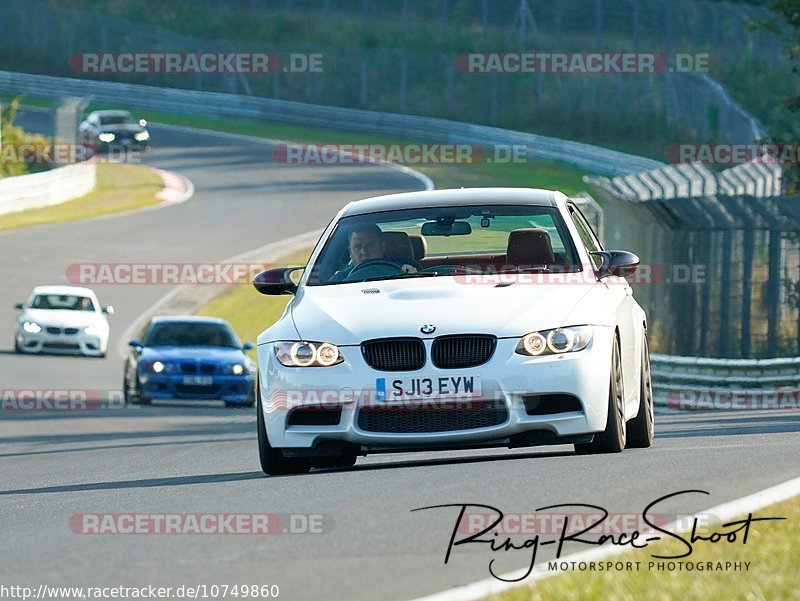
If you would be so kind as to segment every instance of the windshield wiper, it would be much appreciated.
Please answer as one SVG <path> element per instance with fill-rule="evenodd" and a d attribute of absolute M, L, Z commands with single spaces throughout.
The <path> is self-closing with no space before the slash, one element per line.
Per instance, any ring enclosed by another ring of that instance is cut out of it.
<path fill-rule="evenodd" d="M 437 272 L 417 272 L 413 273 L 407 273 L 382 276 L 375 276 L 360 280 L 356 280 L 353 282 L 342 282 L 345 283 L 367 282 L 374 281 L 397 279 L 403 279 L 419 277 L 435 277 L 446 274 L 441 274 Z"/>

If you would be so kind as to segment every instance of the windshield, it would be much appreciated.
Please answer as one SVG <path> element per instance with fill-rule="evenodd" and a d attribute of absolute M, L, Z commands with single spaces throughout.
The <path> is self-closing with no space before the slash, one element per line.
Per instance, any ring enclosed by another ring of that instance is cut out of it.
<path fill-rule="evenodd" d="M 581 269 L 575 248 L 560 214 L 555 207 L 520 205 L 478 205 L 473 206 L 407 209 L 347 217 L 340 220 L 311 268 L 307 284 L 313 286 L 386 279 L 523 271 L 577 271 Z"/>
<path fill-rule="evenodd" d="M 96 311 L 95 305 L 90 297 L 75 295 L 39 294 L 35 296 L 30 304 L 30 308 L 36 309 L 53 310 Z"/>
<path fill-rule="evenodd" d="M 241 344 L 228 325 L 211 323 L 173 322 L 155 324 L 150 327 L 144 341 L 144 346 L 208 346 L 241 348 Z"/>
<path fill-rule="evenodd" d="M 100 125 L 106 125 L 129 124 L 134 122 L 131 116 L 126 114 L 117 114 L 113 115 L 108 115 L 100 117 Z"/>

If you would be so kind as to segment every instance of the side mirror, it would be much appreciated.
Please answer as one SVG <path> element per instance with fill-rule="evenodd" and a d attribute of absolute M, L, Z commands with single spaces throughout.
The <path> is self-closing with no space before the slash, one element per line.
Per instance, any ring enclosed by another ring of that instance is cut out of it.
<path fill-rule="evenodd" d="M 24 304 L 22 303 L 16 303 L 15 305 L 15 309 L 20 310 L 21 310 L 24 308 Z"/>
<path fill-rule="evenodd" d="M 601 278 L 609 275 L 613 275 L 619 277 L 628 277 L 634 274 L 640 263 L 639 257 L 631 252 L 619 250 L 614 250 L 610 251 L 600 251 L 589 253 L 602 257 L 603 261 L 599 269 Z"/>
<path fill-rule="evenodd" d="M 109 315 L 113 315 L 115 311 L 113 306 L 110 305 L 102 308 L 102 313 Z"/>
<path fill-rule="evenodd" d="M 128 345 L 131 347 L 135 349 L 140 349 L 144 346 L 143 345 L 138 339 L 134 339 L 129 341 Z"/>
<path fill-rule="evenodd" d="M 253 343 L 249 342 L 245 342 L 242 347 L 243 350 L 245 351 L 252 350 L 254 347 Z"/>
<path fill-rule="evenodd" d="M 294 294 L 297 290 L 297 286 L 290 276 L 292 272 L 304 268 L 300 267 L 288 267 L 284 268 L 275 268 L 263 271 L 258 274 L 253 278 L 252 283 L 256 290 L 262 294 L 269 295 Z"/>

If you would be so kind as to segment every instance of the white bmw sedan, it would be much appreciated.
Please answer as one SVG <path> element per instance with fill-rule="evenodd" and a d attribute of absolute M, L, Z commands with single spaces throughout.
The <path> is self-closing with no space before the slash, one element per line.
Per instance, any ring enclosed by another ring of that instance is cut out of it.
<path fill-rule="evenodd" d="M 39 353 L 76 354 L 104 357 L 107 351 L 109 336 L 109 324 L 106 316 L 113 313 L 113 306 L 101 307 L 97 297 L 93 291 L 87 288 L 68 286 L 42 286 L 34 288 L 27 302 L 17 304 L 16 308 L 21 311 L 17 319 L 14 346 L 16 353 Z"/>
<path fill-rule="evenodd" d="M 624 278 L 634 272 L 640 260 L 630 252 L 605 250 L 577 206 L 560 192 L 530 189 L 485 188 L 418 192 L 377 197 L 350 203 L 336 215 L 319 240 L 305 268 L 279 268 L 262 272 L 252 282 L 260 293 L 294 295 L 281 318 L 258 337 L 258 434 L 261 466 L 266 474 L 305 472 L 312 467 L 351 467 L 359 456 L 381 452 L 573 444 L 578 453 L 616 453 L 627 447 L 649 447 L 655 433 L 645 315 Z"/>

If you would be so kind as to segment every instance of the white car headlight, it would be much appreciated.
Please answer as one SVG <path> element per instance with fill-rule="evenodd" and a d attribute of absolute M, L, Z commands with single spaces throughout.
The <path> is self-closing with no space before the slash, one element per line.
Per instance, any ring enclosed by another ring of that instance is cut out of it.
<path fill-rule="evenodd" d="M 100 331 L 98 327 L 96 326 L 89 326 L 84 328 L 83 327 L 83 332 L 85 335 L 92 336 L 100 336 Z"/>
<path fill-rule="evenodd" d="M 336 345 L 326 342 L 285 341 L 275 343 L 276 357 L 282 365 L 289 367 L 328 367 L 343 362 L 344 358 Z"/>
<path fill-rule="evenodd" d="M 113 142 L 116 138 L 115 134 L 109 132 L 99 133 L 98 138 L 101 142 L 108 143 Z"/>
<path fill-rule="evenodd" d="M 34 334 L 41 332 L 42 328 L 40 325 L 35 322 L 29 321 L 25 321 L 22 325 L 23 331 Z"/>
<path fill-rule="evenodd" d="M 580 351 L 587 347 L 592 338 L 592 326 L 573 326 L 528 333 L 522 337 L 515 352 L 522 355 L 537 356 Z"/>
<path fill-rule="evenodd" d="M 150 137 L 149 132 L 145 131 L 141 131 L 143 132 L 139 132 L 134 135 L 134 139 L 137 141 L 142 142 L 149 140 Z"/>
<path fill-rule="evenodd" d="M 229 366 L 230 372 L 234 375 L 240 375 L 244 373 L 245 371 L 245 366 L 242 364 L 234 364 Z"/>

